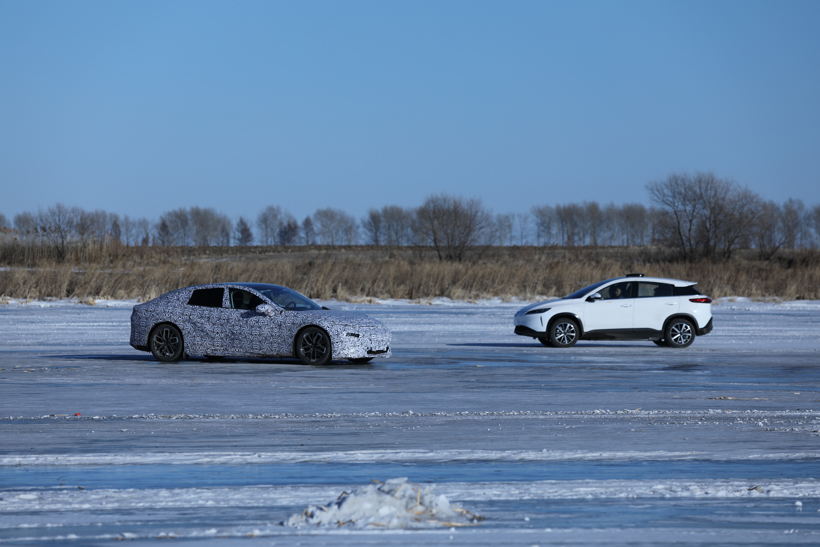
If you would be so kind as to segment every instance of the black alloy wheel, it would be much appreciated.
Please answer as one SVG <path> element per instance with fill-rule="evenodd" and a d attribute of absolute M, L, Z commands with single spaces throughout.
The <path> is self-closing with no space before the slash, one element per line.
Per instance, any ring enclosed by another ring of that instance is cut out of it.
<path fill-rule="evenodd" d="M 674 348 L 685 348 L 691 345 L 695 338 L 695 328 L 689 320 L 682 318 L 676 318 L 669 322 L 666 328 L 664 338 L 668 346 Z"/>
<path fill-rule="evenodd" d="M 560 318 L 552 323 L 549 332 L 549 340 L 554 347 L 560 348 L 573 346 L 577 342 L 579 335 L 579 330 L 577 322 L 569 318 Z"/>
<path fill-rule="evenodd" d="M 162 362 L 173 362 L 178 361 L 182 358 L 183 350 L 183 341 L 181 333 L 177 327 L 168 323 L 156 326 L 149 335 L 149 345 L 152 355 L 158 360 Z"/>
<path fill-rule="evenodd" d="M 306 365 L 324 365 L 330 362 L 332 353 L 330 338 L 325 331 L 316 327 L 308 327 L 299 332 L 296 343 L 296 350 L 298 358 Z"/>

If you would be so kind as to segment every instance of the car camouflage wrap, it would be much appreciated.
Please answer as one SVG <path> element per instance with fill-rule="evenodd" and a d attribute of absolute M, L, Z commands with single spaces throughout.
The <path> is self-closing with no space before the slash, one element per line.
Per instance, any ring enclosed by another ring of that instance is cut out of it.
<path fill-rule="evenodd" d="M 326 331 L 331 341 L 332 359 L 359 359 L 390 356 L 391 332 L 380 322 L 363 314 L 328 310 L 291 311 L 282 308 L 254 289 L 242 284 L 211 284 L 184 288 L 167 293 L 148 302 L 134 306 L 131 318 L 130 345 L 139 350 L 149 351 L 149 334 L 156 325 L 166 323 L 174 324 L 182 333 L 185 354 L 198 356 L 263 357 L 293 357 L 295 336 L 305 327 L 314 326 Z M 223 291 L 222 307 L 207 307 L 189 304 L 193 291 L 201 289 L 227 289 L 232 288 L 248 292 L 272 307 L 271 313 L 267 314 L 252 310 L 231 308 L 227 290 Z"/>

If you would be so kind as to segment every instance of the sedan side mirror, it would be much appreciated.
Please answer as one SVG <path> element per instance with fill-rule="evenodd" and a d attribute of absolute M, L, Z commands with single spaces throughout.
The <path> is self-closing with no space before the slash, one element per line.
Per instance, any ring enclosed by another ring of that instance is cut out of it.
<path fill-rule="evenodd" d="M 254 310 L 261 315 L 272 316 L 276 314 L 276 308 L 275 308 L 269 304 L 264 303 L 258 305 Z"/>
<path fill-rule="evenodd" d="M 601 293 L 597 292 L 587 297 L 587 301 L 592 302 L 603 299 Z"/>

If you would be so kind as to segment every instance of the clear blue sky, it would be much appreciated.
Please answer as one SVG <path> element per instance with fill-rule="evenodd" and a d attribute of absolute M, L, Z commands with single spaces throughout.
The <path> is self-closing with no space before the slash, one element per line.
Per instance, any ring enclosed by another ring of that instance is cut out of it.
<path fill-rule="evenodd" d="M 176 207 L 211 206 L 231 216 L 254 215 L 266 204 L 281 205 L 300 218 L 322 207 L 339 207 L 360 218 L 368 208 L 391 204 L 416 207 L 429 194 L 442 191 L 481 199 L 496 212 L 522 212 L 539 203 L 648 201 L 644 184 L 675 171 L 709 170 L 751 187 L 768 199 L 802 198 L 808 205 L 820 203 L 820 1 L 760 2 L 399 1 L 256 2 L 164 1 L 0 1 L 0 211 L 7 216 L 58 202 L 151 218 Z"/>

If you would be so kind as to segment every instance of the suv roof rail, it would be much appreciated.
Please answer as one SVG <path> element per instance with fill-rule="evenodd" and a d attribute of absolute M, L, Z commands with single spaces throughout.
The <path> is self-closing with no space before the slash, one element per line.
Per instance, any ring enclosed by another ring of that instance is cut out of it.
<path fill-rule="evenodd" d="M 627 276 L 625 277 L 643 277 L 646 275 L 642 273 L 629 273 L 625 275 Z"/>

